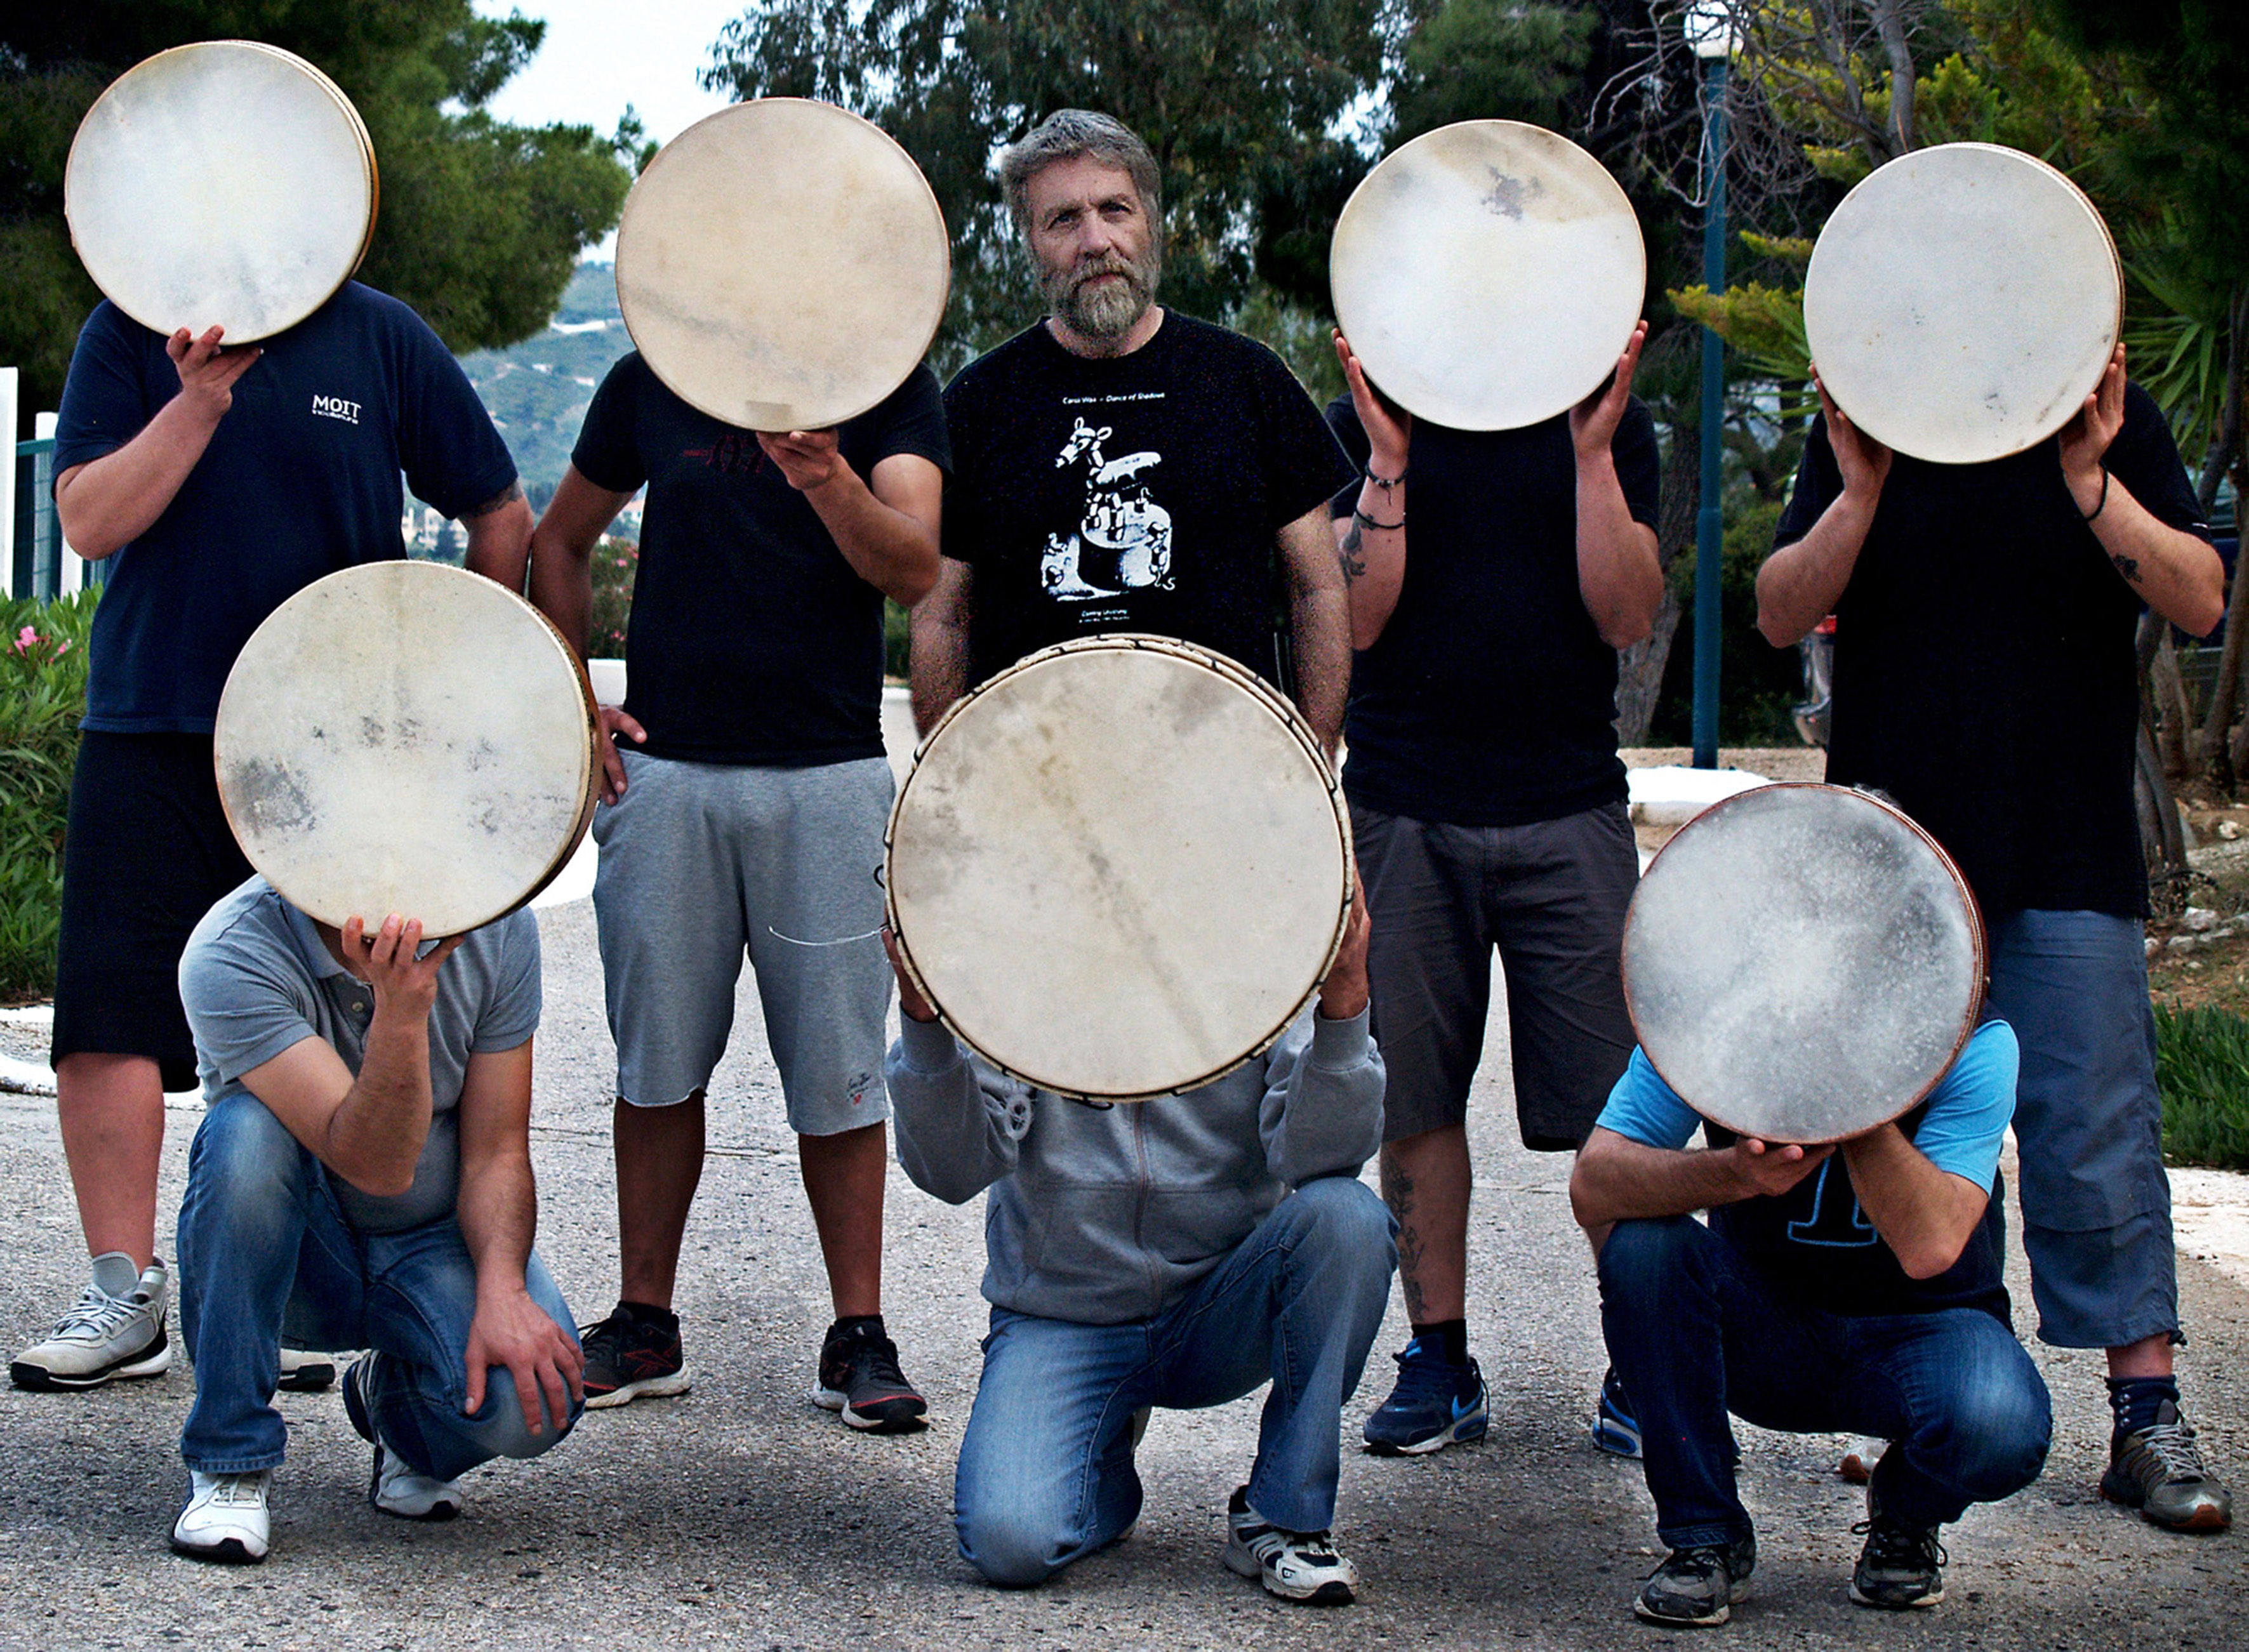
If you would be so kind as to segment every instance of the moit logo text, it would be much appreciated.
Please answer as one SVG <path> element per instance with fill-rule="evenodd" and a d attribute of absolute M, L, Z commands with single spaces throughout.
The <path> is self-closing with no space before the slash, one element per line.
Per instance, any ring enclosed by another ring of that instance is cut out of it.
<path fill-rule="evenodd" d="M 360 421 L 361 403 L 326 395 L 314 394 L 311 400 L 313 415 L 340 419 L 356 425 Z"/>

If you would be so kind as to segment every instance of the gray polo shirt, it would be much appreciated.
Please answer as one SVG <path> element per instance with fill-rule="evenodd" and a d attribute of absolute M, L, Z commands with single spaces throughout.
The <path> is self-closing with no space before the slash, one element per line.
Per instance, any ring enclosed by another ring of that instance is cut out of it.
<path fill-rule="evenodd" d="M 312 920 L 287 903 L 263 878 L 254 877 L 215 903 L 189 937 L 179 970 L 181 995 L 195 1038 L 206 1105 L 245 1090 L 240 1078 L 308 1037 L 325 1039 L 356 1075 L 374 1007 L 372 989 L 341 966 L 323 943 Z M 541 1006 L 540 948 L 535 918 L 525 908 L 471 933 L 444 966 L 430 1018 L 429 1043 L 434 1119 L 409 1192 L 388 1198 L 365 1194 L 337 1176 L 330 1180 L 346 1215 L 362 1231 L 398 1231 L 450 1215 L 456 1205 L 458 1179 L 457 1107 L 470 1055 L 504 1052 L 523 1045 L 536 1031 Z"/>

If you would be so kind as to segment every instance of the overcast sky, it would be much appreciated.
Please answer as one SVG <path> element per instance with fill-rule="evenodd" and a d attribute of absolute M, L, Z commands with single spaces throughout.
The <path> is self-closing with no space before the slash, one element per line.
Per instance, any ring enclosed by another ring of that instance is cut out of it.
<path fill-rule="evenodd" d="M 614 129 L 628 102 L 637 111 L 651 138 L 665 142 L 696 120 L 724 106 L 728 99 L 700 89 L 696 80 L 724 24 L 748 9 L 745 0 L 474 0 L 478 14 L 503 17 L 514 10 L 547 22 L 545 43 L 527 67 L 505 86 L 489 106 L 495 118 L 515 124 L 581 123 L 607 134 Z"/>

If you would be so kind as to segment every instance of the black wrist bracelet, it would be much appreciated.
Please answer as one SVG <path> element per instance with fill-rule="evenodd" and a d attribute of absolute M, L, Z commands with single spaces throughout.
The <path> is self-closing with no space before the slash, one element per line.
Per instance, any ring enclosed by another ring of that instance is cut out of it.
<path fill-rule="evenodd" d="M 1378 476 L 1370 470 L 1364 472 L 1365 480 L 1384 490 L 1386 494 L 1391 490 L 1404 483 L 1409 472 L 1403 469 L 1396 477 L 1386 478 Z"/>
<path fill-rule="evenodd" d="M 2101 488 L 2099 500 L 2093 512 L 2083 515 L 2083 520 L 2088 524 L 2096 520 L 2105 509 L 2108 495 L 2110 476 L 2104 464 L 2101 468 Z"/>
<path fill-rule="evenodd" d="M 1352 515 L 1355 521 L 1367 528 L 1376 530 L 1400 530 L 1406 525 L 1406 520 L 1403 513 L 1396 522 L 1381 522 L 1361 511 L 1354 509 Z"/>

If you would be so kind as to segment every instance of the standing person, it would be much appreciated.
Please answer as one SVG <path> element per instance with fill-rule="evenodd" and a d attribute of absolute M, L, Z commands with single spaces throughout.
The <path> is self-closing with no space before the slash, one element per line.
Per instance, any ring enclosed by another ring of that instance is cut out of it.
<path fill-rule="evenodd" d="M 1003 192 L 1044 291 L 1049 316 L 966 367 L 945 393 L 957 463 L 946 504 L 942 572 L 913 620 L 915 719 L 925 731 L 966 689 L 1038 648 L 1113 630 L 1162 634 L 1212 648 L 1277 683 L 1283 680 L 1272 627 L 1277 596 L 1286 595 L 1296 703 L 1331 756 L 1339 735 L 1350 661 L 1344 589 L 1324 504 L 1351 472 L 1310 401 L 1279 358 L 1255 341 L 1155 305 L 1164 245 L 1160 183 L 1155 160 L 1139 137 L 1106 114 L 1063 109 L 1000 157 Z"/>
<path fill-rule="evenodd" d="M 112 560 L 93 626 L 86 714 L 70 802 L 52 1048 L 60 1128 L 92 1264 L 92 1281 L 48 1337 L 16 1356 L 10 1376 L 20 1388 L 79 1388 L 168 1369 L 169 1273 L 154 1249 L 164 1092 L 193 1086 L 196 1058 L 175 984 L 182 948 L 207 908 L 250 874 L 218 805 L 210 742 L 218 697 L 237 652 L 266 614 L 310 581 L 354 563 L 403 557 L 402 473 L 416 495 L 466 524 L 470 568 L 519 589 L 532 522 L 508 451 L 456 360 L 403 303 L 351 282 L 306 320 L 255 346 L 225 350 L 220 328 L 159 335 L 103 301 L 82 328 L 64 390 L 55 452 L 57 509 L 64 535 L 82 557 Z"/>
<path fill-rule="evenodd" d="M 595 903 L 610 1031 L 620 1052 L 614 1119 L 622 1282 L 617 1307 L 584 1332 L 589 1405 L 685 1392 L 690 1383 L 673 1299 L 684 1230 L 704 1165 L 706 1086 L 726 1046 L 744 956 L 752 962 L 836 1316 L 822 1342 L 814 1399 L 858 1429 L 918 1429 L 926 1405 L 904 1376 L 880 1312 L 887 1103 L 881 1071 L 891 976 L 879 943 L 883 897 L 875 876 L 894 785 L 879 730 L 884 596 L 912 605 L 937 577 L 939 505 L 949 455 L 938 383 L 925 367 L 875 408 L 836 429 L 772 435 L 735 428 L 690 408 L 634 353 L 613 367 L 592 401 L 576 449 L 533 538 L 532 594 L 582 656 L 588 634 L 594 545 L 637 489 L 649 489 L 627 641 L 628 701 L 603 715 L 606 766 Z"/>
<path fill-rule="evenodd" d="M 1886 789 L 1943 843 L 1967 876 L 1990 926 L 1991 1007 L 2014 1026 L 2023 1051 L 2017 1112 L 2024 1236 L 2042 1340 L 2054 1346 L 2106 1349 L 2114 1428 L 2101 1492 L 2171 1530 L 2219 1531 L 2230 1524 L 2230 1492 L 2202 1462 L 2180 1404 L 2171 1347 L 2182 1340 L 2142 935 L 2149 895 L 2132 793 L 2138 703 L 2134 640 L 2142 606 L 2199 635 L 2223 618 L 2224 573 L 2159 408 L 2128 376 L 2121 346 L 2098 387 L 2059 435 L 2011 458 L 1961 467 L 1893 456 L 1826 398 L 1758 584 L 1759 628 L 1775 646 L 1792 647 L 1830 611 L 1837 616 L 1829 781 Z"/>
<path fill-rule="evenodd" d="M 1358 901 L 1318 998 L 1263 1056 L 1184 1094 L 1111 1107 L 1071 1100 L 1015 1080 L 968 1055 L 900 968 L 901 1038 L 888 1058 L 903 1165 L 918 1186 L 956 1205 L 987 1190 L 986 1298 L 993 1304 L 982 1373 L 957 1465 L 953 1511 L 961 1554 L 994 1584 L 1027 1587 L 1127 1534 L 1138 1518 L 1143 1489 L 1132 1459 L 1151 1409 L 1214 1407 L 1269 1385 L 1252 1474 L 1230 1499 L 1224 1564 L 1282 1598 L 1316 1604 L 1350 1604 L 1358 1575 L 1330 1537 L 1339 1475 L 1339 1408 L 1355 1389 L 1386 1306 L 1393 1258 L 1387 1214 L 1357 1175 L 1379 1142 L 1384 1068 L 1366 1031 L 1365 908 Z"/>
<path fill-rule="evenodd" d="M 1399 1228 L 1400 1274 L 1411 1327 L 1393 1391 L 1363 1426 L 1367 1448 L 1380 1454 L 1427 1453 L 1487 1431 L 1487 1395 L 1465 1323 L 1471 1164 L 1464 1119 L 1487 1021 L 1495 946 L 1504 966 L 1517 1124 L 1526 1148 L 1564 1152 L 1579 1148 L 1634 1047 L 1619 965 L 1623 924 L 1640 869 L 1614 732 L 1617 651 L 1647 635 L 1663 590 L 1655 534 L 1661 470 L 1653 420 L 1630 387 L 1647 331 L 1634 331 L 1610 384 L 1569 413 L 1523 429 L 1473 434 L 1414 420 L 1377 395 L 1345 339 L 1336 340 L 1351 392 L 1327 409 L 1331 424 L 1365 476 L 1332 502 L 1355 649 L 1344 783 L 1374 925 L 1369 963 L 1375 1032 L 1390 1069 L 1380 1176 Z M 1603 1386 L 1595 1439 L 1629 1454 L 1635 1434 L 1613 1375 Z"/>
<path fill-rule="evenodd" d="M 287 1429 L 270 1402 L 284 1331 L 315 1348 L 372 1348 L 345 1376 L 347 1420 L 375 1450 L 368 1498 L 378 1511 L 408 1519 L 448 1520 L 463 1507 L 457 1477 L 493 1457 L 533 1457 L 554 1445 L 579 1413 L 581 1357 L 567 1306 L 533 1247 L 538 1207 L 529 1148 L 533 1038 L 542 1004 L 537 920 L 526 909 L 421 952 L 422 924 L 391 914 L 369 931 L 357 915 L 337 930 L 290 905 L 262 878 L 253 878 L 215 905 L 191 936 L 181 965 L 181 993 L 196 1038 L 207 1111 L 194 1141 L 179 1225 L 182 1322 L 198 1383 L 181 1439 L 191 1488 L 170 1534 L 174 1549 L 193 1559 L 257 1563 L 268 1553 L 270 1477 L 284 1458 Z"/>

